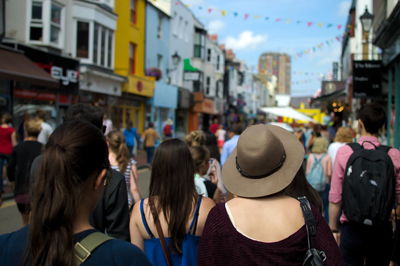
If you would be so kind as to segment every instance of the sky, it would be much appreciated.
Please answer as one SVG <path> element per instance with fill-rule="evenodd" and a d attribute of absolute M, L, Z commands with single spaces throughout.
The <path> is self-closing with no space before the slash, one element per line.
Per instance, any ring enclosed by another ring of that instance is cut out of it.
<path fill-rule="evenodd" d="M 335 38 L 343 35 L 348 12 L 351 4 L 351 0 L 183 0 L 206 27 L 209 33 L 218 34 L 220 44 L 224 44 L 229 48 L 233 49 L 238 59 L 245 61 L 256 73 L 259 56 L 265 52 L 275 52 L 292 54 L 292 96 L 307 96 L 314 95 L 321 86 L 321 75 L 329 76 L 332 71 L 332 63 L 339 60 L 342 43 Z M 325 45 L 312 52 L 312 48 L 322 43 Z M 309 49 L 309 53 L 301 56 L 294 56 Z"/>

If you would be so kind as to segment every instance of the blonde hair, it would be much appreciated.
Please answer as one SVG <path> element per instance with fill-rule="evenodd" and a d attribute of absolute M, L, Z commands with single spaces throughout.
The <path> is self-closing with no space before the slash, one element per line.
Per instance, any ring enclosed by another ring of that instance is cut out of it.
<path fill-rule="evenodd" d="M 351 128 L 345 127 L 340 127 L 337 132 L 334 141 L 336 142 L 345 143 L 349 143 L 353 141 L 353 132 Z"/>
<path fill-rule="evenodd" d="M 201 131 L 199 130 L 195 130 L 197 131 L 193 131 L 186 136 L 185 140 L 186 144 L 190 147 L 198 146 L 202 146 L 205 145 L 206 138 L 205 134 Z"/>
<path fill-rule="evenodd" d="M 41 126 L 42 122 L 41 120 L 37 118 L 32 118 L 34 119 L 30 119 L 25 122 L 24 123 L 24 128 L 27 135 L 27 136 L 34 137 L 38 137 L 42 128 Z"/>
<path fill-rule="evenodd" d="M 311 153 L 326 153 L 327 151 L 328 145 L 328 141 L 323 137 L 319 137 L 315 138 L 311 151 L 313 152 Z"/>
<path fill-rule="evenodd" d="M 118 162 L 118 166 L 121 173 L 124 173 L 128 164 L 129 160 L 129 152 L 127 147 L 125 143 L 125 139 L 123 135 L 120 131 L 115 130 L 110 132 L 107 136 L 107 140 L 109 148 L 116 156 L 116 161 Z"/>

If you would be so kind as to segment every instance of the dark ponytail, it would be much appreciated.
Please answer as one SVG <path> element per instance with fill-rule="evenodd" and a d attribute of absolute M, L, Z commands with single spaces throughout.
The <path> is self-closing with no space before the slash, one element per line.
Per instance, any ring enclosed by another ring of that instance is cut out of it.
<path fill-rule="evenodd" d="M 29 236 L 26 261 L 31 265 L 37 265 L 48 266 L 52 265 L 71 266 L 75 264 L 74 258 L 73 225 L 78 211 L 84 200 L 85 191 L 88 180 L 96 177 L 104 168 L 108 168 L 108 154 L 106 142 L 100 131 L 92 125 L 86 122 L 73 121 L 64 124 L 55 130 L 51 136 L 43 154 L 41 165 L 34 185 L 31 218 L 29 229 Z"/>

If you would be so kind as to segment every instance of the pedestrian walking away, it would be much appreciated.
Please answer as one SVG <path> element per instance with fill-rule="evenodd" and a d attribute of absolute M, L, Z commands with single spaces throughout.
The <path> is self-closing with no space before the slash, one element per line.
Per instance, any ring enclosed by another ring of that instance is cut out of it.
<path fill-rule="evenodd" d="M 221 165 L 224 165 L 229 156 L 230 156 L 236 147 L 240 134 L 242 133 L 243 129 L 242 125 L 240 123 L 236 123 L 228 130 L 229 140 L 225 142 L 222 149 L 221 158 Z"/>
<path fill-rule="evenodd" d="M 120 239 L 129 241 L 129 211 L 127 193 L 127 188 L 124 176 L 116 170 L 110 169 L 107 173 L 108 184 L 103 191 L 103 195 L 97 203 L 97 205 L 90 219 L 90 223 L 98 230 L 110 236 Z M 100 108 L 80 103 L 71 106 L 68 110 L 64 118 L 64 122 L 74 121 L 77 120 L 91 123 L 93 125 L 104 134 L 103 119 L 103 113 Z M 34 160 L 31 169 L 31 176 L 34 183 L 37 174 L 39 170 L 39 166 L 41 161 L 41 155 Z"/>
<path fill-rule="evenodd" d="M 155 150 L 156 141 L 160 139 L 160 137 L 154 128 L 154 124 L 151 122 L 150 122 L 148 127 L 143 134 L 142 138 L 144 143 L 145 151 L 146 149 L 147 159 L 147 163 L 150 164 L 152 163 L 153 158 Z"/>
<path fill-rule="evenodd" d="M 321 214 L 321 203 L 318 193 L 307 183 L 302 166 L 304 155 L 304 148 L 294 135 L 282 128 L 270 125 L 254 125 L 245 130 L 239 138 L 237 147 L 227 160 L 223 168 L 223 180 L 227 190 L 233 194 L 234 198 L 223 204 L 219 204 L 212 209 L 207 219 L 199 247 L 199 265 L 343 265 L 338 247 L 328 226 Z"/>
<path fill-rule="evenodd" d="M 138 176 L 137 172 L 136 161 L 130 158 L 128 149 L 125 144 L 125 140 L 122 133 L 119 131 L 111 131 L 107 136 L 107 141 L 109 149 L 109 157 L 111 168 L 119 172 L 124 175 L 128 191 L 127 195 L 128 199 L 129 208 L 136 202 L 140 200 L 140 194 L 138 184 Z"/>
<path fill-rule="evenodd" d="M 396 202 L 400 202 L 400 150 L 384 146 L 377 140 L 379 132 L 386 122 L 385 110 L 379 104 L 367 104 L 361 108 L 358 114 L 358 123 L 361 136 L 358 142 L 343 146 L 337 151 L 329 195 L 330 207 L 330 226 L 333 232 L 337 233 L 339 228 L 337 223 L 341 208 L 343 212 L 340 219 L 340 249 L 347 265 L 388 265 L 391 258 L 392 244 L 392 233 L 391 214 Z"/>
<path fill-rule="evenodd" d="M 146 253 L 147 257 L 153 265 L 197 265 L 197 252 L 198 242 L 203 230 L 206 218 L 214 203 L 211 199 L 205 198 L 196 193 L 194 181 L 194 166 L 189 149 L 185 143 L 177 139 L 172 139 L 162 142 L 156 152 L 152 167 L 149 198 L 143 199 L 135 204 L 131 218 L 130 225 L 131 241 Z"/>
<path fill-rule="evenodd" d="M 131 120 L 130 119 L 127 123 L 127 127 L 123 132 L 123 133 L 125 140 L 129 153 L 130 156 L 132 157 L 136 156 L 135 150 L 136 150 L 138 145 L 139 139 L 137 132 L 137 130 L 134 126 L 133 128 L 133 124 Z"/>
<path fill-rule="evenodd" d="M 102 194 L 102 190 L 107 186 L 106 174 L 109 168 L 107 144 L 101 131 L 90 123 L 80 121 L 66 122 L 56 129 L 49 139 L 43 154 L 38 177 L 35 181 L 31 215 L 29 227 L 25 227 L 16 232 L 0 236 L 0 265 L 58 265 L 67 266 L 80 264 L 89 265 L 150 265 L 144 254 L 136 247 L 125 241 L 110 238 L 94 229 L 89 222 L 89 218 Z"/>
<path fill-rule="evenodd" d="M 14 149 L 7 168 L 7 175 L 10 182 L 15 182 L 14 199 L 17 204 L 18 209 L 22 217 L 23 224 L 28 224 L 29 218 L 31 198 L 30 194 L 32 181 L 30 178 L 30 171 L 33 160 L 41 154 L 43 146 L 37 139 L 39 134 L 41 131 L 41 120 L 34 118 L 25 121 L 24 126 L 25 130 L 25 138 L 23 142 L 18 144 Z"/>

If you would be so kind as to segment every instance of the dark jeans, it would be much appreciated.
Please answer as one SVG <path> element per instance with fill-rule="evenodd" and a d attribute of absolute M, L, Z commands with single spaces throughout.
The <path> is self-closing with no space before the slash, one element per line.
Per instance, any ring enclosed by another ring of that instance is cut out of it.
<path fill-rule="evenodd" d="M 346 265 L 349 266 L 357 266 L 361 265 L 372 266 L 389 265 L 390 257 L 392 249 L 392 227 L 389 222 L 383 226 L 369 226 L 361 224 L 349 223 L 344 223 L 341 228 L 340 250 Z"/>
<path fill-rule="evenodd" d="M 319 192 L 319 194 L 321 198 L 323 205 L 323 211 L 324 217 L 326 222 L 329 223 L 329 202 L 328 198 L 329 198 L 330 185 L 328 184 L 326 184 L 325 190 L 321 192 Z"/>
<path fill-rule="evenodd" d="M 147 163 L 150 164 L 152 163 L 153 158 L 155 150 L 155 147 L 146 147 L 145 150 L 146 150 L 147 158 Z"/>
<path fill-rule="evenodd" d="M 8 157 L 3 155 L 0 155 L 0 193 L 4 192 L 3 191 L 3 170 L 5 169 L 3 169 L 5 165 L 6 165 L 8 161 Z"/>

